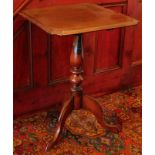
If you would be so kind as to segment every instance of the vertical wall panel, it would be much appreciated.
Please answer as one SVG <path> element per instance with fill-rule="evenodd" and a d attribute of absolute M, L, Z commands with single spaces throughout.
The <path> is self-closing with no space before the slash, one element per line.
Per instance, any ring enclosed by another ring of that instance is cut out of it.
<path fill-rule="evenodd" d="M 14 87 L 15 91 L 17 89 L 21 89 L 27 87 L 29 87 L 31 84 L 31 54 L 29 48 L 29 37 L 28 26 L 27 22 L 25 23 L 24 23 L 16 33 L 14 39 L 14 45 L 13 50 L 14 48 L 13 59 L 13 71 Z"/>
<path fill-rule="evenodd" d="M 48 64 L 48 42 L 48 34 L 44 31 L 39 28 L 33 24 L 30 24 L 31 30 L 31 48 L 33 55 L 33 77 L 34 87 L 38 87 L 45 86 L 48 84 L 48 69 L 49 71 Z"/>
<path fill-rule="evenodd" d="M 119 67 L 120 63 L 120 56 L 122 51 L 121 46 L 121 34 L 122 36 L 121 32 L 121 28 L 115 28 L 117 29 L 113 29 L 96 32 L 97 36 L 96 41 L 95 58 L 95 64 L 94 69 L 96 73 L 100 72 L 107 71 L 110 69 L 114 68 Z M 114 7 L 109 7 L 115 11 L 123 13 L 123 6 Z"/>
<path fill-rule="evenodd" d="M 98 35 L 97 42 L 97 46 L 95 56 L 95 72 L 98 72 L 103 70 L 107 70 L 108 68 L 112 68 L 118 65 L 119 65 L 120 41 L 121 33 L 120 35 L 121 29 L 112 29 L 114 30 L 110 30 L 99 32 Z"/>
<path fill-rule="evenodd" d="M 51 40 L 50 55 L 50 81 L 51 83 L 60 82 L 65 80 L 68 79 L 68 78 L 70 74 L 70 63 L 69 65 L 70 58 L 70 54 L 72 49 L 73 41 L 74 37 L 72 36 L 57 36 L 53 35 L 55 36 L 51 36 Z"/>
<path fill-rule="evenodd" d="M 137 20 L 138 18 L 139 22 L 136 28 L 135 37 L 135 39 L 133 51 L 133 56 L 132 60 L 135 64 L 137 60 L 138 61 L 141 61 L 142 59 L 142 4 L 140 1 L 138 4 L 138 15 Z"/>

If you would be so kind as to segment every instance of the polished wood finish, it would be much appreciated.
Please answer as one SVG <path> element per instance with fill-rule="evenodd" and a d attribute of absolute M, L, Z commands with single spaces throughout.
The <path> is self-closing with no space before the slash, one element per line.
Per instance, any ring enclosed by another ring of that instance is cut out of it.
<path fill-rule="evenodd" d="M 112 124 L 106 123 L 103 113 L 103 111 L 107 110 L 106 109 L 102 109 L 100 105 L 95 99 L 90 96 L 84 95 L 83 100 L 83 102 L 82 107 L 87 110 L 88 110 L 94 114 L 97 120 L 103 128 L 105 128 L 113 132 L 117 133 L 121 131 L 122 129 L 122 124 L 121 120 L 117 117 L 115 113 L 112 114 L 116 116 L 113 116 L 117 119 L 114 124 Z M 104 116 L 107 117 L 109 116 Z"/>
<path fill-rule="evenodd" d="M 95 31 L 99 30 L 116 28 L 121 27 L 136 25 L 138 21 L 135 19 L 115 12 L 97 5 L 95 4 L 75 4 L 73 5 L 59 6 L 55 6 L 46 8 L 42 8 L 34 9 L 23 10 L 20 14 L 21 15 L 50 34 L 63 35 L 68 35 L 82 33 Z"/>
<path fill-rule="evenodd" d="M 73 49 L 71 53 L 70 60 L 71 69 L 72 75 L 70 77 L 70 81 L 72 84 L 71 90 L 72 94 L 74 97 L 74 109 L 79 109 L 81 106 L 83 93 L 82 90 L 81 83 L 83 79 L 82 75 L 81 75 L 83 71 L 82 69 L 83 57 L 82 59 L 83 55 L 82 53 L 83 51 L 82 41 L 82 37 L 79 33 L 79 35 L 77 35 L 73 44 Z"/>
<path fill-rule="evenodd" d="M 45 32 L 33 24 L 30 23 L 20 16 L 18 14 L 14 20 L 14 79 L 14 115 L 15 117 L 23 114 L 36 111 L 45 108 L 45 109 L 60 104 L 68 98 L 70 86 L 69 82 L 70 70 L 69 62 L 70 52 L 72 48 L 73 36 L 56 36 L 54 35 L 50 36 Z M 141 40 L 140 35 L 135 38 L 133 33 L 131 33 L 131 29 L 136 29 L 136 33 L 140 30 L 140 26 L 132 26 L 129 33 L 128 28 L 117 28 L 106 31 L 106 30 L 83 34 L 84 61 L 83 66 L 85 71 L 83 75 L 85 79 L 82 84 L 86 94 L 95 94 L 99 95 L 104 93 L 108 93 L 127 87 L 140 84 L 141 78 L 141 54 L 140 45 L 138 40 Z M 132 16 L 140 20 L 141 10 L 141 2 L 138 0 L 92 0 L 90 1 L 112 10 L 132 17 Z M 24 8 L 27 9 L 66 4 L 84 2 L 91 2 L 88 0 L 42 0 L 43 1 L 33 0 Z M 14 0 L 14 8 L 17 8 L 23 0 Z M 137 46 L 133 52 L 133 42 Z M 142 23 L 139 21 L 138 25 Z"/>
<path fill-rule="evenodd" d="M 77 4 L 79 5 L 60 6 L 43 9 L 33 9 L 21 12 L 21 15 L 28 19 L 33 23 L 37 25 L 47 32 L 51 34 L 64 35 L 95 31 L 104 29 L 108 29 L 121 27 L 133 25 L 137 24 L 137 20 L 114 12 L 99 6 L 92 4 Z M 70 58 L 70 62 L 72 69 L 72 74 L 70 78 L 72 85 L 71 92 L 72 90 L 72 96 L 70 100 L 65 103 L 61 111 L 56 132 L 53 141 L 49 143 L 46 149 L 47 151 L 51 149 L 51 147 L 57 143 L 60 137 L 64 124 L 66 118 L 70 112 L 74 109 L 78 109 L 82 107 L 86 109 L 91 111 L 96 117 L 99 123 L 103 126 L 113 131 L 120 131 L 121 125 L 117 127 L 120 124 L 114 125 L 110 125 L 104 122 L 102 118 L 102 110 L 99 104 L 94 100 L 82 94 L 81 81 L 82 83 L 82 60 L 83 56 L 82 49 L 82 43 L 81 34 L 77 35 L 75 40 L 74 45 Z M 59 18 L 55 18 L 55 13 L 58 13 Z M 75 15 L 73 19 L 73 17 L 69 18 L 74 12 Z M 68 24 L 64 24 L 64 20 L 66 23 Z M 58 10 L 58 12 L 55 11 Z"/>
<path fill-rule="evenodd" d="M 72 96 L 69 102 L 66 102 L 67 105 L 64 105 L 61 111 L 60 116 L 58 122 L 58 126 L 56 132 L 54 136 L 53 141 L 49 142 L 46 148 L 46 151 L 49 151 L 59 140 L 59 138 L 61 134 L 65 121 L 67 117 L 73 109 L 80 109 L 82 106 L 82 90 L 81 83 L 83 79 L 81 75 L 82 71 L 82 60 L 83 62 L 82 55 L 82 37 L 79 33 L 79 35 L 75 36 L 75 40 L 73 44 L 73 47 L 70 58 L 71 71 L 72 75 L 70 77 L 70 81 L 72 85 L 71 90 Z M 64 121 L 61 121 L 62 120 Z"/>
<path fill-rule="evenodd" d="M 59 117 L 57 125 L 57 128 L 52 141 L 50 141 L 46 147 L 46 151 L 49 151 L 52 147 L 58 143 L 63 129 L 66 119 L 71 112 L 74 108 L 74 105 L 73 98 L 72 96 L 69 100 L 64 103 L 61 111 Z"/>
<path fill-rule="evenodd" d="M 83 79 L 81 74 L 82 74 L 83 51 L 82 40 L 82 36 L 83 35 L 79 34 L 77 36 L 76 34 L 75 40 L 73 44 L 73 49 L 71 53 L 70 60 L 71 70 L 72 74 L 70 78 L 70 82 L 72 83 L 71 91 L 72 93 L 72 97 L 69 101 L 65 103 L 61 111 L 60 116 L 58 121 L 58 125 L 55 133 L 54 136 L 53 140 L 49 142 L 46 148 L 46 151 L 49 151 L 54 145 L 58 143 L 65 121 L 67 117 L 71 112 L 74 109 L 78 109 L 83 108 L 90 111 L 91 112 L 95 115 L 97 120 L 101 125 L 101 126 L 106 128 L 114 132 L 118 132 L 121 131 L 122 127 L 122 126 L 121 122 L 117 121 L 117 123 L 113 125 L 106 123 L 103 117 L 103 114 L 102 109 L 98 102 L 96 101 L 92 98 L 85 95 L 83 95 L 82 86 L 81 88 L 81 83 Z"/>

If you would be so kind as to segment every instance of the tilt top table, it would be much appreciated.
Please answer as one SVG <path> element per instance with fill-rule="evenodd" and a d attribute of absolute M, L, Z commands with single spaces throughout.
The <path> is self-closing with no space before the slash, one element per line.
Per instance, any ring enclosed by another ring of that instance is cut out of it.
<path fill-rule="evenodd" d="M 121 131 L 121 123 L 119 124 L 113 125 L 106 123 L 102 117 L 103 113 L 99 103 L 98 103 L 90 97 L 83 95 L 83 91 L 81 85 L 83 79 L 82 74 L 83 70 L 82 69 L 83 56 L 82 37 L 82 33 L 115 28 L 135 25 L 139 22 L 137 20 L 127 16 L 110 10 L 95 4 L 90 4 L 84 3 L 82 4 L 77 4 L 58 6 L 53 6 L 45 8 L 40 8 L 23 10 L 20 15 L 24 17 L 48 33 L 52 35 L 53 34 L 62 36 L 63 35 L 71 35 L 75 34 L 75 40 L 73 44 L 73 49 L 71 52 L 70 60 L 71 70 L 72 75 L 70 77 L 70 81 L 72 85 L 71 90 L 72 95 L 71 95 L 70 99 L 63 104 L 58 121 L 57 128 L 54 136 L 53 141 L 49 142 L 46 148 L 46 151 L 50 150 L 54 144 L 55 145 L 59 141 L 61 132 L 62 132 L 66 119 L 73 109 L 78 109 L 83 108 L 90 111 L 95 115 L 98 122 L 102 126 L 107 128 L 113 131 Z"/>

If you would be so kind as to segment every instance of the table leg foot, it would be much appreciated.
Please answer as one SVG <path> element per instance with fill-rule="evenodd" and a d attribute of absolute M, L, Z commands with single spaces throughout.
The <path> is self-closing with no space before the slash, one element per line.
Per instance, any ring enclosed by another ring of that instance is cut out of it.
<path fill-rule="evenodd" d="M 57 126 L 56 131 L 54 135 L 53 140 L 48 143 L 45 150 L 46 152 L 51 150 L 52 147 L 59 142 L 60 136 L 63 130 L 63 129 L 66 119 L 73 109 L 74 107 L 73 97 L 72 97 L 67 101 L 65 102 L 60 113 Z"/>
<path fill-rule="evenodd" d="M 97 120 L 100 124 L 103 127 L 111 131 L 116 133 L 120 132 L 122 128 L 122 124 L 119 118 L 113 113 L 113 117 L 115 117 L 115 123 L 112 124 L 111 122 L 107 123 L 109 122 L 106 122 L 103 116 L 103 110 L 99 104 L 96 100 L 89 96 L 84 95 L 83 98 L 83 108 L 93 113 L 95 116 Z M 107 115 L 106 117 L 108 117 Z"/>

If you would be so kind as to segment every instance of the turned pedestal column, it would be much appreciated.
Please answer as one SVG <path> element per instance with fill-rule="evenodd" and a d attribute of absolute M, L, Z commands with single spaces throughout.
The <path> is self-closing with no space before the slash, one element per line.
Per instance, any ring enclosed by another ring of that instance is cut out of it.
<path fill-rule="evenodd" d="M 97 102 L 92 98 L 86 95 L 83 95 L 83 90 L 81 86 L 81 84 L 83 80 L 82 73 L 83 73 L 82 64 L 83 60 L 84 62 L 83 55 L 82 36 L 81 34 L 77 34 L 76 36 L 75 34 L 75 40 L 73 44 L 73 48 L 71 52 L 70 58 L 71 72 L 70 81 L 72 85 L 71 88 L 71 94 L 72 94 L 69 100 L 63 104 L 62 111 L 61 109 L 60 115 L 58 121 L 56 132 L 54 136 L 53 141 L 49 142 L 49 143 L 46 148 L 46 152 L 47 151 L 51 149 L 53 145 L 57 144 L 61 135 L 62 130 L 64 126 L 66 118 L 70 114 L 73 109 L 77 110 L 81 108 L 88 110 L 94 114 L 97 120 L 100 124 L 101 126 L 113 131 L 114 132 L 119 132 L 121 129 L 121 122 L 119 121 L 114 125 L 110 125 L 106 123 L 104 121 L 102 109 L 98 102 Z"/>

